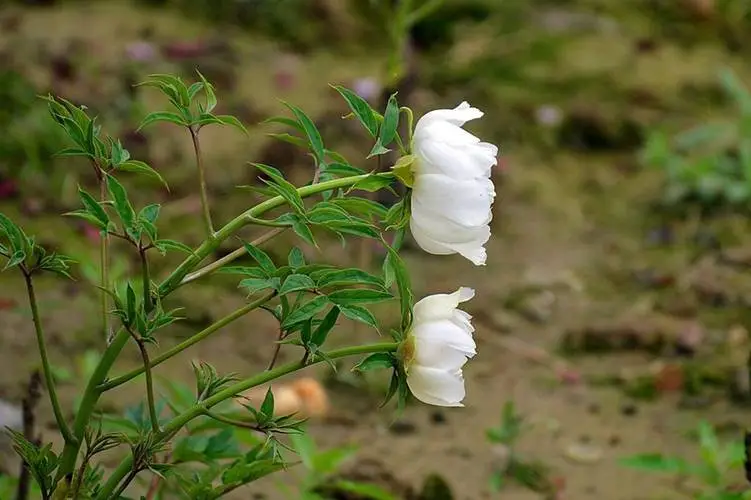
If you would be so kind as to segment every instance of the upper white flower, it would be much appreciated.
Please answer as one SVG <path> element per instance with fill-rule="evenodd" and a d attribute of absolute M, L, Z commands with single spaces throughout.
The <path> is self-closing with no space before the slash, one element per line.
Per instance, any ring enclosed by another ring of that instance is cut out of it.
<path fill-rule="evenodd" d="M 491 206 L 495 197 L 494 185 L 490 179 L 492 166 L 497 165 L 498 147 L 485 142 L 461 128 L 468 121 L 482 117 L 484 113 L 465 102 L 452 110 L 444 109 L 431 111 L 420 118 L 416 125 L 413 137 L 412 152 L 416 158 L 412 168 L 414 174 L 410 225 L 413 236 L 420 247 L 431 254 L 444 255 L 459 253 L 477 265 L 485 265 L 486 251 L 484 247 L 490 236 Z"/>
<path fill-rule="evenodd" d="M 460 303 L 470 300 L 474 295 L 474 290 L 464 287 L 451 294 L 439 294 L 427 296 L 414 305 L 413 325 L 402 347 L 402 352 L 409 390 L 418 400 L 431 405 L 456 407 L 463 406 L 462 401 L 466 397 L 462 369 L 467 360 L 476 354 L 476 347 L 473 337 L 474 328 L 469 314 L 457 308 Z"/>

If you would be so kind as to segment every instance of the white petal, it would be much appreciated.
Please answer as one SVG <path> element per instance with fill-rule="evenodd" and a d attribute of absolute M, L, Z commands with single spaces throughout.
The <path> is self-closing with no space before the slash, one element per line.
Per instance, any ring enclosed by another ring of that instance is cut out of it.
<path fill-rule="evenodd" d="M 442 109 L 430 111 L 421 117 L 418 121 L 415 128 L 416 132 L 429 123 L 435 121 L 446 121 L 462 127 L 466 122 L 483 117 L 484 113 L 478 109 L 470 106 L 468 102 L 464 101 L 453 109 Z"/>
<path fill-rule="evenodd" d="M 452 232 L 434 221 L 432 225 L 426 228 L 422 227 L 417 223 L 413 213 L 410 223 L 411 232 L 417 244 L 426 252 L 437 255 L 445 255 L 458 253 L 472 262 L 476 265 L 485 265 L 487 255 L 484 246 L 490 238 L 490 229 L 488 225 L 473 229 L 464 229 Z M 454 241 L 439 241 L 438 238 L 449 239 Z M 459 237 L 465 241 L 456 241 Z M 440 235 L 436 232 L 440 230 Z"/>
<path fill-rule="evenodd" d="M 459 304 L 471 300 L 475 295 L 474 289 L 466 287 L 462 287 L 450 294 L 435 294 L 426 296 L 414 304 L 413 308 L 415 321 L 418 322 L 452 318 L 455 311 Z"/>
<path fill-rule="evenodd" d="M 488 224 L 492 217 L 491 210 L 492 204 L 495 198 L 495 189 L 491 180 L 486 178 L 459 180 L 440 174 L 415 175 L 411 203 L 412 213 L 428 217 L 441 216 L 453 222 L 466 226 L 479 226 Z"/>
<path fill-rule="evenodd" d="M 498 147 L 482 141 L 460 128 L 444 122 L 439 122 L 430 125 L 421 135 L 416 135 L 413 144 L 413 153 L 419 158 L 414 167 L 416 173 L 440 173 L 459 179 L 478 177 L 489 177 L 493 166 L 497 164 Z"/>
<path fill-rule="evenodd" d="M 447 355 L 444 350 L 457 351 L 468 357 L 473 357 L 476 353 L 476 345 L 472 337 L 472 332 L 463 328 L 455 323 L 450 319 L 441 319 L 427 322 L 416 320 L 411 333 L 415 342 L 415 358 L 418 364 L 430 366 L 436 366 L 443 365 L 440 356 Z"/>
<path fill-rule="evenodd" d="M 466 395 L 463 376 L 460 370 L 453 372 L 418 365 L 414 365 L 410 368 L 407 378 L 407 383 L 413 395 L 419 400 L 427 404 L 448 407 L 463 407 L 462 401 Z"/>

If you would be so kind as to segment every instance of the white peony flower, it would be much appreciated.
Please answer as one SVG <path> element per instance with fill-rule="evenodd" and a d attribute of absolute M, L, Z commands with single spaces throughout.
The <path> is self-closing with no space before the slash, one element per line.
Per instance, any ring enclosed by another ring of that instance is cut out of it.
<path fill-rule="evenodd" d="M 465 390 L 462 369 L 467 360 L 476 354 L 476 346 L 472 335 L 474 331 L 469 314 L 457 308 L 460 303 L 470 300 L 474 295 L 474 290 L 464 287 L 451 294 L 439 294 L 427 296 L 415 304 L 414 311 L 413 325 L 402 346 L 401 351 L 409 389 L 418 400 L 431 405 L 454 407 L 460 407 L 465 396 Z"/>
<path fill-rule="evenodd" d="M 463 102 L 453 110 L 434 110 L 421 117 L 415 128 L 412 145 L 414 160 L 412 167 L 413 172 L 410 227 L 414 238 L 420 247 L 428 253 L 439 255 L 460 254 L 477 265 L 485 265 L 486 251 L 484 247 L 490 236 L 491 206 L 495 196 L 494 185 L 490 179 L 492 166 L 497 164 L 498 147 L 484 142 L 461 128 L 468 121 L 482 117 L 483 112 Z"/>

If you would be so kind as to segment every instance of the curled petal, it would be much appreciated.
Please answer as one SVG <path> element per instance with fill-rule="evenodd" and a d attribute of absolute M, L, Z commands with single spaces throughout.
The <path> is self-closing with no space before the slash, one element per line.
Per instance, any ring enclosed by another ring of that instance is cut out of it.
<path fill-rule="evenodd" d="M 464 101 L 453 109 L 442 109 L 431 111 L 422 116 L 418 121 L 415 128 L 416 133 L 423 127 L 434 121 L 445 121 L 460 126 L 471 120 L 478 119 L 482 117 L 484 113 L 478 109 L 470 106 L 468 102 Z"/>
<path fill-rule="evenodd" d="M 447 319 L 452 317 L 459 304 L 471 300 L 475 295 L 474 289 L 466 287 L 462 287 L 450 294 L 435 294 L 427 296 L 418 301 L 414 306 L 414 318 L 417 323 L 424 321 L 429 321 L 439 319 Z"/>

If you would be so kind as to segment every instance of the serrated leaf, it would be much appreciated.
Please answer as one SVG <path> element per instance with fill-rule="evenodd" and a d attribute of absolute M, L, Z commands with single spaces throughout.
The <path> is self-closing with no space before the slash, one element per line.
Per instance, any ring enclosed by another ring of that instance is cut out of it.
<path fill-rule="evenodd" d="M 199 71 L 196 71 L 201 81 L 202 87 L 206 96 L 206 106 L 204 111 L 209 113 L 216 107 L 217 103 L 217 99 L 215 94 L 213 85 L 209 82 L 206 79 Z M 191 95 L 190 89 L 188 94 Z M 195 92 L 191 97 L 195 95 Z"/>
<path fill-rule="evenodd" d="M 366 173 L 363 169 L 358 168 L 346 163 L 336 162 L 327 164 L 326 171 L 328 174 L 335 175 L 339 177 L 349 177 L 353 176 L 362 175 Z"/>
<path fill-rule="evenodd" d="M 248 131 L 239 119 L 231 115 L 214 115 L 222 124 L 227 125 L 233 126 L 247 135 Z"/>
<path fill-rule="evenodd" d="M 287 117 L 270 117 L 261 123 L 276 123 L 288 126 L 293 128 L 303 133 L 305 132 L 303 128 L 298 121 L 291 119 Z"/>
<path fill-rule="evenodd" d="M 393 298 L 389 292 L 377 290 L 363 289 L 343 289 L 332 292 L 327 295 L 330 301 L 338 305 L 342 305 L 343 306 L 382 302 Z"/>
<path fill-rule="evenodd" d="M 381 155 L 385 154 L 391 151 L 391 150 L 385 147 L 382 143 L 380 138 L 378 138 L 375 144 L 369 153 L 365 158 L 368 159 Z"/>
<path fill-rule="evenodd" d="M 170 189 L 164 178 L 154 169 L 144 162 L 136 160 L 129 160 L 120 164 L 117 168 L 119 170 L 141 174 L 152 178 L 160 182 L 168 190 Z"/>
<path fill-rule="evenodd" d="M 271 418 L 274 414 L 274 397 L 271 388 L 268 388 L 266 394 L 262 403 L 260 407 L 260 412 L 265 416 Z"/>
<path fill-rule="evenodd" d="M 286 329 L 294 325 L 311 318 L 323 310 L 329 302 L 326 296 L 317 296 L 291 312 L 283 321 L 282 328 Z"/>
<path fill-rule="evenodd" d="M 295 233 L 308 243 L 317 248 L 318 246 L 313 234 L 305 220 L 300 215 L 292 213 L 286 213 L 275 220 L 278 222 L 282 222 L 290 225 Z"/>
<path fill-rule="evenodd" d="M 378 121 L 375 116 L 374 111 L 368 103 L 368 102 L 352 91 L 341 86 L 332 86 L 345 100 L 354 114 L 360 121 L 371 136 L 375 138 L 378 133 Z"/>
<path fill-rule="evenodd" d="M 140 211 L 138 215 L 138 219 L 147 221 L 153 224 L 155 223 L 159 215 L 161 206 L 158 204 L 151 204 L 146 206 Z"/>
<path fill-rule="evenodd" d="M 289 103 L 284 103 L 286 107 L 291 110 L 302 127 L 308 139 L 311 149 L 319 163 L 323 163 L 325 159 L 325 152 L 322 138 L 313 121 L 299 108 Z"/>
<path fill-rule="evenodd" d="M 315 288 L 316 284 L 309 276 L 302 274 L 290 274 L 285 280 L 279 290 L 279 295 L 283 295 L 294 292 L 299 291 L 311 290 Z"/>
<path fill-rule="evenodd" d="M 266 133 L 267 136 L 302 148 L 306 148 L 308 144 L 305 140 L 299 137 L 292 135 L 288 133 Z"/>
<path fill-rule="evenodd" d="M 276 268 L 274 264 L 272 259 L 264 251 L 250 243 L 244 243 L 244 247 L 249 255 L 260 265 L 261 269 L 265 272 L 270 276 L 275 272 Z"/>
<path fill-rule="evenodd" d="M 360 322 L 372 327 L 378 331 L 379 329 L 378 323 L 374 315 L 367 309 L 358 305 L 351 304 L 349 305 L 343 305 L 339 306 L 343 315 L 349 319 Z"/>
<path fill-rule="evenodd" d="M 351 190 L 361 190 L 371 192 L 375 192 L 391 185 L 394 177 L 374 174 L 360 180 L 352 186 Z"/>

